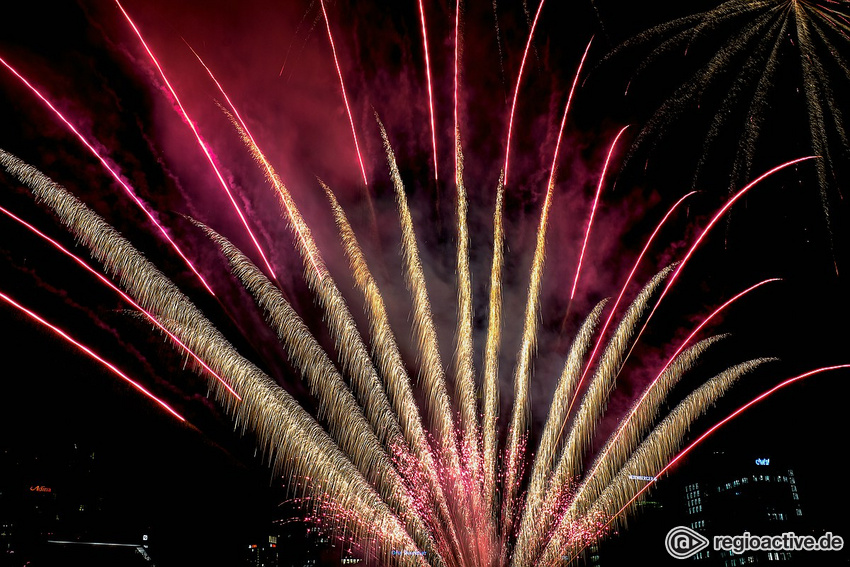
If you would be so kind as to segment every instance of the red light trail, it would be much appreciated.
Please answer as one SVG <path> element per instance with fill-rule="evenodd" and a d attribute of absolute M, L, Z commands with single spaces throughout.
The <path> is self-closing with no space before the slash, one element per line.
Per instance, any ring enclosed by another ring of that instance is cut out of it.
<path fill-rule="evenodd" d="M 191 261 L 187 258 L 180 247 L 172 238 L 134 191 L 119 173 L 109 163 L 101 154 L 57 108 L 34 86 L 14 68 L 0 56 L 0 63 L 4 66 L 13 74 L 51 110 L 73 133 L 96 158 L 116 181 L 120 184 L 136 205 L 143 211 L 146 216 L 156 227 L 211 295 L 215 296 L 213 290 Z"/>
<path fill-rule="evenodd" d="M 54 333 L 84 353 L 147 397 L 183 423 L 187 420 L 167 404 L 115 366 L 100 356 L 88 347 L 76 340 L 67 333 L 58 327 L 50 323 L 34 312 L 26 308 L 4 293 L 0 292 L 0 299 L 17 310 L 36 322 L 49 329 Z"/>
<path fill-rule="evenodd" d="M 115 2 L 135 33 L 173 98 L 182 116 L 194 135 L 200 147 L 213 170 L 220 185 L 227 195 L 233 207 L 264 263 L 271 277 L 276 279 L 275 272 L 270 263 L 265 252 L 251 229 L 243 212 L 237 203 L 214 158 L 211 151 L 202 138 L 195 124 L 188 114 L 175 90 L 172 86 L 159 62 L 145 40 L 137 26 L 118 0 Z"/>

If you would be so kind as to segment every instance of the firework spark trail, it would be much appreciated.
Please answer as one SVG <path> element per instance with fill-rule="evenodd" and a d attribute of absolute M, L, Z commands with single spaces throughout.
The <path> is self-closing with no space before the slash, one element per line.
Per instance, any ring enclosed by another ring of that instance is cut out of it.
<path fill-rule="evenodd" d="M 247 147 L 253 159 L 263 168 L 266 178 L 275 190 L 290 226 L 295 233 L 299 248 L 302 254 L 306 254 L 309 264 L 307 271 L 312 270 L 316 278 L 321 279 L 327 275 L 327 269 L 312 244 L 309 228 L 300 215 L 288 190 L 259 147 L 251 136 L 245 125 L 226 109 L 222 108 Z"/>
<path fill-rule="evenodd" d="M 501 31 L 499 23 L 497 0 L 492 0 L 492 4 L 494 19 L 495 36 L 497 47 L 501 82 L 503 89 L 503 97 L 506 105 L 507 103 L 507 94 L 508 88 L 505 74 L 504 63 L 505 60 L 503 51 L 501 35 Z"/>
<path fill-rule="evenodd" d="M 493 220 L 493 252 L 491 268 L 488 306 L 488 324 L 485 348 L 483 382 L 484 386 L 483 399 L 483 418 L 482 423 L 485 497 L 488 501 L 488 509 L 495 515 L 496 462 L 498 450 L 497 446 L 496 425 L 499 408 L 499 357 L 502 328 L 502 275 L 504 264 L 504 233 L 503 220 L 504 198 L 504 173 L 502 172 L 497 189 Z"/>
<path fill-rule="evenodd" d="M 402 245 L 405 264 L 405 276 L 413 301 L 413 312 L 414 330 L 422 362 L 422 377 L 425 387 L 432 426 L 436 426 L 437 435 L 445 455 L 450 461 L 449 468 L 459 476 L 460 463 L 453 435 L 454 427 L 451 416 L 451 401 L 448 393 L 443 366 L 441 361 L 434 322 L 412 220 L 399 170 L 385 130 L 379 119 L 379 125 L 396 194 L 402 230 Z"/>
<path fill-rule="evenodd" d="M 449 538 L 455 553 L 459 557 L 461 548 L 449 510 L 445 494 L 438 474 L 439 464 L 430 448 L 407 372 L 392 330 L 384 301 L 353 230 L 343 210 L 330 189 L 323 185 L 331 206 L 349 264 L 357 286 L 364 297 L 373 345 L 373 355 L 376 359 L 379 372 L 384 381 L 387 392 L 405 436 L 418 459 L 418 465 L 427 477 L 427 483 L 433 494 L 441 516 L 449 533 Z"/>
<path fill-rule="evenodd" d="M 579 474 L 582 460 L 602 415 L 628 345 L 652 296 L 672 272 L 674 266 L 668 266 L 651 279 L 633 301 L 611 338 L 579 407 L 555 468 L 550 477 L 543 508 L 550 508 L 553 501 L 561 497 L 571 481 Z M 545 517 L 538 518 L 540 531 L 546 532 L 556 518 Z"/>
<path fill-rule="evenodd" d="M 667 31 L 673 28 L 697 22 L 696 27 L 678 32 L 655 48 L 638 66 L 633 74 L 633 78 L 640 74 L 661 54 L 674 48 L 680 48 L 684 45 L 683 54 L 688 55 L 688 50 L 698 37 L 711 28 L 716 27 L 742 15 L 757 12 L 762 8 L 775 3 L 775 0 L 770 0 L 759 2 L 734 0 L 725 4 L 747 4 L 743 7 L 724 11 L 723 6 L 717 8 L 718 16 L 714 18 L 704 18 L 705 14 L 698 14 L 670 22 L 659 27 Z M 751 38 L 759 29 L 759 25 L 765 25 L 778 9 L 774 7 L 754 22 L 747 37 Z M 734 38 L 724 44 L 727 49 L 720 49 L 712 61 L 717 62 L 719 57 L 727 57 L 731 54 L 728 48 L 742 47 Z M 649 40 L 653 35 L 653 30 L 648 30 L 630 41 L 625 42 L 619 49 Z M 710 63 L 706 68 L 717 69 L 718 67 Z M 613 57 L 614 52 L 607 57 Z"/>
<path fill-rule="evenodd" d="M 290 479 L 310 479 L 313 494 L 326 493 L 362 523 L 347 518 L 345 526 L 360 534 L 366 532 L 381 536 L 376 540 L 384 561 L 410 565 L 423 564 L 421 556 L 393 556 L 393 549 L 418 549 L 404 527 L 366 480 L 321 427 L 293 398 L 258 368 L 236 352 L 234 348 L 184 294 L 109 225 L 72 195 L 31 166 L 0 150 L 0 165 L 32 190 L 35 197 L 46 204 L 107 269 L 119 278 L 123 287 L 136 301 L 153 314 L 219 374 L 225 377 L 244 400 L 237 405 L 217 381 L 210 382 L 215 397 L 243 430 L 249 427 L 257 434 L 260 446 L 269 459 L 276 474 L 282 471 Z"/>
<path fill-rule="evenodd" d="M 241 401 L 241 397 L 231 388 L 229 384 L 211 368 L 195 353 L 156 319 L 154 315 L 146 310 L 133 299 L 104 276 L 92 268 L 79 257 L 71 252 L 61 244 L 32 225 L 1 206 L 0 212 L 17 222 L 61 252 L 104 284 L 115 292 L 123 299 L 163 332 L 192 358 L 195 362 L 219 381 L 234 396 Z"/>
<path fill-rule="evenodd" d="M 295 311 L 276 286 L 245 256 L 226 239 L 205 226 L 204 228 L 211 239 L 219 246 L 231 265 L 231 269 L 263 309 L 270 324 L 278 335 L 293 364 L 309 383 L 311 393 L 320 401 L 319 418 L 326 418 L 332 436 L 361 472 L 378 490 L 386 502 L 403 518 L 420 546 L 435 553 L 434 546 L 420 518 L 414 512 L 414 503 L 403 487 L 402 480 L 395 469 L 389 453 L 384 446 L 397 447 L 405 444 L 401 430 L 392 428 L 382 435 L 384 445 L 372 429 L 361 407 L 326 353 L 312 334 L 303 320 Z"/>
<path fill-rule="evenodd" d="M 632 405 L 632 409 L 628 417 L 619 424 L 615 434 L 609 437 L 603 449 L 595 459 L 595 463 L 590 473 L 585 475 L 565 514 L 573 516 L 586 512 L 587 507 L 597 499 L 604 488 L 608 486 L 616 473 L 632 453 L 643 435 L 650 427 L 667 395 L 680 380 L 684 373 L 691 368 L 708 349 L 729 335 L 720 335 L 705 339 L 671 358 L 662 371 L 645 390 L 640 399 Z"/>
<path fill-rule="evenodd" d="M 50 323 L 36 313 L 28 309 L 4 293 L 0 291 L 0 299 L 32 320 L 49 329 L 54 333 L 97 362 L 155 403 L 182 422 L 186 422 L 185 418 L 163 401 L 119 369 L 88 347 L 76 340 L 60 328 Z"/>
<path fill-rule="evenodd" d="M 270 182 L 274 185 L 288 218 L 296 233 L 296 245 L 305 268 L 305 277 L 310 288 L 315 293 L 324 312 L 327 324 L 338 350 L 343 372 L 349 377 L 358 400 L 363 406 L 367 418 L 387 450 L 401 434 L 401 427 L 394 412 L 352 315 L 341 293 L 328 272 L 311 232 L 286 188 L 260 150 L 238 123 L 234 122 L 235 127 L 257 161 L 265 166 Z"/>
<path fill-rule="evenodd" d="M 763 358 L 745 362 L 723 371 L 690 394 L 665 417 L 640 445 L 614 479 L 596 500 L 586 516 L 615 519 L 635 500 L 636 493 L 643 493 L 648 484 L 641 489 L 628 475 L 646 475 L 648 470 L 660 470 L 680 446 L 684 437 L 695 420 L 706 412 L 741 376 L 754 370 L 765 363 L 777 359 Z M 570 522 L 562 516 L 560 525 L 546 547 L 538 565 L 547 566 L 560 564 L 571 542 L 566 538 Z"/>
<path fill-rule="evenodd" d="M 570 295 L 570 303 L 574 298 L 577 289 L 586 250 L 599 200 L 610 161 L 618 140 L 629 126 L 624 126 L 618 133 L 610 147 L 606 159 L 598 184 L 587 225 L 584 238 L 579 257 L 578 263 L 574 280 Z"/>
<path fill-rule="evenodd" d="M 461 140 L 458 107 L 458 98 L 461 42 L 460 29 L 460 13 L 461 1 L 457 0 L 455 8 L 454 92 L 455 171 L 456 198 L 457 256 L 457 292 L 458 300 L 457 343 L 455 360 L 457 383 L 460 390 L 461 416 L 464 435 L 464 454 L 469 455 L 471 461 L 468 468 L 479 482 L 477 490 L 481 491 L 483 487 L 481 433 L 476 400 L 477 396 L 475 380 L 473 333 L 473 307 L 472 278 L 470 266 L 470 241 L 468 225 L 468 198 L 464 181 L 464 161 Z"/>
<path fill-rule="evenodd" d="M 532 42 L 534 34 L 545 0 L 541 0 L 529 32 L 529 36 L 524 50 L 517 79 L 509 117 L 508 131 L 506 141 L 505 160 L 503 170 L 503 182 L 506 187 L 508 184 L 508 177 L 510 149 L 514 118 L 515 111 L 521 82 L 527 58 Z"/>
<path fill-rule="evenodd" d="M 433 458 L 427 445 L 427 435 L 422 425 L 421 419 L 412 388 L 389 319 L 383 298 L 345 213 L 328 186 L 322 184 L 331 205 L 342 243 L 358 288 L 364 296 L 372 341 L 372 349 L 380 375 L 384 380 L 389 398 L 397 415 L 405 437 L 422 459 L 429 460 Z"/>
<path fill-rule="evenodd" d="M 506 487 L 503 516 L 510 526 L 514 513 L 513 507 L 514 499 L 513 488 L 520 473 L 517 449 L 521 432 L 525 431 L 530 415 L 528 392 L 531 375 L 532 357 L 536 349 L 540 311 L 540 298 L 545 260 L 547 229 L 553 196 L 558 157 L 565 127 L 575 89 L 592 42 L 592 38 L 586 48 L 578 66 L 565 106 L 556 140 L 548 183 L 537 232 L 536 242 L 528 288 L 521 345 L 517 357 L 514 378 L 514 401 L 508 433 Z"/>
<path fill-rule="evenodd" d="M 802 13 L 802 9 L 794 2 L 797 35 L 802 53 L 801 61 L 806 95 L 812 149 L 816 154 L 825 158 L 817 161 L 816 166 L 819 192 L 828 234 L 834 240 L 833 223 L 830 213 L 829 196 L 827 189 L 827 165 L 831 163 L 827 139 L 823 108 L 819 102 L 825 98 L 820 87 L 821 83 L 815 68 L 817 67 L 817 58 L 813 51 L 811 40 L 807 24 L 807 20 Z"/>
<path fill-rule="evenodd" d="M 481 459 L 480 434 L 476 398 L 473 339 L 473 311 L 472 280 L 469 251 L 470 241 L 467 216 L 468 210 L 468 200 L 463 178 L 463 158 L 460 145 L 460 134 L 456 133 L 456 182 L 457 198 L 456 207 L 457 239 L 457 287 L 458 307 L 456 365 L 457 386 L 464 442 L 464 453 L 470 456 L 469 468 L 477 479 L 481 479 L 480 473 L 482 465 Z"/>
<path fill-rule="evenodd" d="M 698 192 L 692 191 L 682 197 L 672 206 L 654 229 L 634 263 L 631 270 L 624 283 L 616 300 L 613 305 L 605 322 L 600 331 L 592 352 L 585 363 L 584 370 L 577 386 L 573 391 L 573 395 L 567 410 L 566 416 L 569 416 L 586 377 L 596 358 L 597 353 L 606 335 L 607 330 L 615 315 L 623 298 L 637 271 L 644 257 L 650 248 L 656 237 L 677 208 L 688 198 Z M 557 443 L 563 433 L 566 422 L 566 418 L 562 423 L 561 430 L 555 443 Z"/>
<path fill-rule="evenodd" d="M 513 553 L 512 564 L 519 565 L 523 563 L 535 529 L 531 524 L 538 521 L 540 508 L 542 507 L 546 483 L 556 455 L 557 445 L 557 431 L 559 426 L 566 418 L 566 402 L 574 390 L 582 367 L 582 361 L 587 352 L 600 317 L 607 300 L 602 300 L 585 320 L 573 341 L 563 370 L 558 382 L 541 436 L 538 450 L 533 463 L 519 528 Z"/>
<path fill-rule="evenodd" d="M 678 453 L 653 475 L 655 479 L 645 485 L 638 491 L 618 510 L 610 516 L 608 522 L 604 525 L 603 529 L 616 520 L 647 490 L 652 486 L 680 460 L 716 431 L 739 415 L 778 391 L 799 381 L 829 371 L 843 369 L 850 369 L 850 364 L 838 365 L 818 368 L 798 375 L 786 380 L 757 396 L 731 413 L 725 418 L 719 421 Z M 569 563 L 576 559 L 584 549 L 580 549 L 568 562 Z"/>
<path fill-rule="evenodd" d="M 476 480 L 476 491 L 481 492 L 483 488 L 482 434 L 478 415 L 474 365 L 472 277 L 470 266 L 470 242 L 468 224 L 468 198 L 464 181 L 464 163 L 459 122 L 458 99 L 460 68 L 461 36 L 460 31 L 461 21 L 460 16 L 461 0 L 456 0 L 455 11 L 455 36 L 453 105 L 455 160 L 457 255 L 457 340 L 455 360 L 456 380 L 459 392 L 463 441 L 462 454 L 469 456 L 468 469 Z M 435 166 L 436 173 L 436 144 L 434 144 Z M 424 11 L 422 17 L 424 36 Z M 429 97 L 430 93 L 430 76 L 429 72 Z M 420 12 L 423 5 L 420 0 Z"/>
<path fill-rule="evenodd" d="M 770 34 L 762 41 L 767 41 L 771 36 L 775 37 L 769 54 L 761 66 L 756 58 L 763 53 L 763 49 L 756 48 L 751 59 L 756 63 L 745 66 L 736 80 L 737 89 L 732 90 L 724 100 L 720 109 L 715 115 L 703 145 L 704 150 L 697 165 L 694 175 L 694 184 L 708 160 L 710 144 L 719 137 L 721 127 L 732 108 L 736 97 L 742 91 L 748 77 L 746 71 L 759 76 L 755 91 L 752 97 L 746 120 L 748 125 L 743 134 L 739 145 L 740 151 L 736 154 L 732 177 L 733 182 L 751 172 L 755 149 L 755 143 L 759 135 L 765 112 L 768 108 L 766 95 L 773 84 L 773 80 L 778 64 L 779 51 L 785 39 L 788 22 L 788 18 L 782 18 L 778 34 Z"/>
<path fill-rule="evenodd" d="M 844 126 L 843 113 L 841 108 L 839 107 L 830 87 L 827 75 L 822 65 L 816 65 L 815 69 L 826 93 L 825 98 L 830 110 L 829 113 L 833 119 L 833 125 L 841 141 L 845 155 L 850 153 L 850 140 Z M 830 40 L 820 26 L 816 25 L 811 25 L 826 48 L 831 52 L 836 53 L 839 51 L 837 46 Z M 850 68 L 844 59 L 836 58 L 834 62 L 839 66 L 847 77 L 850 77 Z"/>
<path fill-rule="evenodd" d="M 454 514 L 460 517 L 460 522 L 465 528 L 466 541 L 479 541 L 477 527 L 470 517 L 475 512 L 475 506 L 469 503 L 469 499 L 478 497 L 468 490 L 461 458 L 456 442 L 455 426 L 451 416 L 451 400 L 448 394 L 430 303 L 411 216 L 399 171 L 383 124 L 378 120 L 396 195 L 402 231 L 402 247 L 405 264 L 405 278 L 412 298 L 414 330 L 422 365 L 421 376 L 424 386 L 431 425 L 436 427 L 437 440 L 440 446 L 440 455 L 447 469 L 447 484 L 456 495 L 451 501 Z M 472 550 L 464 549 L 460 551 L 478 553 L 478 546 L 472 546 Z M 460 557 L 460 561 L 469 561 L 468 557 Z"/>
<path fill-rule="evenodd" d="M 721 127 L 732 121 L 734 107 L 738 99 L 750 98 L 744 119 L 739 124 L 738 147 L 729 172 L 735 187 L 744 184 L 750 175 L 764 121 L 771 106 L 770 99 L 775 81 L 783 76 L 782 65 L 788 63 L 799 77 L 799 88 L 807 114 L 807 134 L 812 152 L 824 158 L 816 166 L 817 191 L 836 271 L 838 270 L 832 210 L 838 200 L 843 198 L 837 171 L 840 160 L 831 147 L 834 132 L 836 144 L 844 158 L 850 153 L 850 140 L 847 135 L 841 105 L 833 90 L 835 83 L 827 64 L 832 64 L 844 72 L 836 78 L 845 79 L 850 75 L 843 52 L 850 40 L 847 2 L 774 0 L 759 1 L 733 0 L 690 17 L 659 26 L 641 34 L 621 45 L 615 52 L 621 53 L 633 46 L 664 37 L 673 30 L 673 36 L 659 43 L 637 68 L 637 75 L 663 55 L 711 36 L 702 32 L 723 28 L 722 41 L 710 46 L 712 56 L 681 86 L 665 100 L 638 136 L 627 162 L 650 137 L 659 140 L 682 112 L 698 104 L 708 88 L 718 85 L 725 89 L 732 65 L 741 67 L 716 113 L 704 142 L 704 148 L 694 175 L 695 184 L 710 158 L 707 147 L 718 138 Z M 789 44 L 796 53 L 789 59 Z"/>
<path fill-rule="evenodd" d="M 767 171 L 752 181 L 728 199 L 724 205 L 712 218 L 697 238 L 679 263 L 675 271 L 668 281 L 664 289 L 660 295 L 634 341 L 630 350 L 623 363 L 627 360 L 662 301 L 696 250 L 710 231 L 729 209 L 752 188 L 771 175 L 788 167 L 805 161 L 818 158 L 818 156 L 808 156 L 783 163 Z"/>
<path fill-rule="evenodd" d="M 319 279 L 324 277 L 326 270 L 320 259 L 316 258 L 313 252 L 314 246 L 310 244 L 311 237 L 308 228 L 298 212 L 287 189 L 259 146 L 243 118 L 219 82 L 197 53 L 192 50 L 222 94 L 230 110 L 220 107 L 236 129 L 254 159 L 261 167 L 267 179 L 277 192 L 279 199 L 294 230 L 301 246 L 308 255 L 311 266 Z M 371 196 L 369 201 L 371 209 Z"/>
<path fill-rule="evenodd" d="M 229 184 L 224 178 L 209 147 L 204 141 L 194 122 L 185 109 L 176 91 L 168 79 L 160 63 L 142 35 L 139 28 L 118 0 L 116 0 L 116 4 L 133 30 L 151 61 L 156 68 L 162 80 L 175 102 L 178 110 L 185 122 L 190 128 L 198 144 L 208 161 L 221 187 L 224 191 L 261 258 L 270 276 L 276 280 L 276 275 L 266 254 L 249 225 L 244 213 L 236 201 Z M 193 49 L 192 51 L 207 71 L 226 98 L 228 98 L 211 72 Z"/>
<path fill-rule="evenodd" d="M 606 457 L 609 451 L 615 448 L 615 454 L 612 459 L 619 459 L 620 463 L 632 449 L 638 431 L 643 431 L 648 424 L 646 416 L 655 414 L 657 406 L 664 398 L 672 385 L 669 378 L 668 368 L 675 364 L 678 357 L 695 336 L 713 319 L 732 304 L 751 292 L 768 283 L 782 280 L 778 278 L 771 278 L 760 282 L 740 292 L 725 302 L 704 319 L 687 337 L 670 357 L 656 376 L 649 384 L 628 415 L 619 425 L 615 433 L 609 439 L 604 449 L 596 459 L 596 463 L 589 474 L 585 477 L 583 486 L 590 484 L 598 469 L 603 465 L 610 470 L 614 465 Z M 619 438 L 625 434 L 626 438 L 625 445 L 629 448 L 623 449 L 617 443 Z M 611 476 L 607 476 L 596 484 L 604 486 L 609 482 Z M 575 499 L 580 499 L 583 487 L 580 487 Z M 633 418 L 637 419 L 639 425 L 630 425 Z M 645 402 L 649 407 L 644 407 Z"/>
<path fill-rule="evenodd" d="M 466 528 L 467 541 L 479 542 L 481 537 L 480 527 L 473 520 L 477 506 L 482 506 L 469 501 L 480 497 L 478 491 L 470 490 L 469 477 L 464 468 L 457 444 L 455 428 L 451 413 L 451 400 L 448 394 L 445 375 L 440 355 L 436 330 L 411 215 L 398 167 L 383 124 L 378 120 L 395 192 L 402 232 L 402 251 L 405 267 L 405 277 L 412 299 L 414 333 L 421 359 L 421 373 L 432 426 L 436 428 L 436 435 L 449 477 L 446 482 L 456 493 L 451 503 L 454 507 L 454 512 Z M 466 553 L 477 554 L 480 550 L 478 545 L 474 545 Z M 471 560 L 468 556 L 461 559 L 467 562 Z"/>
<path fill-rule="evenodd" d="M 460 16 L 461 6 L 461 0 L 456 0 L 455 9 L 455 38 L 454 61 L 453 105 L 454 130 L 456 139 L 456 145 L 459 145 L 460 130 L 459 123 L 458 98 L 460 73 L 460 55 L 462 47 L 461 40 L 461 20 Z M 456 178 L 457 176 L 457 158 L 461 156 L 456 150 Z"/>
<path fill-rule="evenodd" d="M 547 204 L 551 198 L 557 169 L 557 163 L 561 141 L 574 94 L 587 56 L 591 47 L 594 38 L 591 37 L 579 62 L 567 99 L 561 120 L 551 167 L 549 179 L 547 186 L 546 200 Z"/>
<path fill-rule="evenodd" d="M 437 146 L 436 141 L 435 118 L 433 94 L 432 88 L 430 59 L 425 14 L 423 0 L 418 0 L 418 3 L 423 41 L 423 46 L 425 61 L 430 120 L 432 146 L 433 152 L 434 176 L 436 182 L 438 179 Z"/>
<path fill-rule="evenodd" d="M 756 19 L 741 35 L 728 42 L 713 55 L 709 62 L 692 76 L 689 81 L 681 86 L 668 98 L 648 121 L 638 134 L 630 152 L 625 161 L 627 165 L 635 155 L 637 148 L 641 147 L 650 137 L 673 123 L 691 101 L 697 100 L 705 91 L 712 79 L 726 69 L 735 56 L 753 49 L 751 42 L 762 32 L 771 25 L 772 13 L 767 13 Z M 641 72 L 644 66 L 648 65 L 656 55 L 654 52 L 636 72 Z M 686 31 L 678 37 L 679 41 L 690 36 Z M 665 42 L 662 47 L 669 49 Z M 656 51 L 664 51 L 660 46 Z"/>
<path fill-rule="evenodd" d="M 56 107 L 56 106 L 12 66 L 0 56 L 0 62 L 48 107 L 71 131 L 109 173 L 118 184 L 122 186 L 126 193 L 156 227 L 163 236 L 188 267 L 196 276 L 207 291 L 215 298 L 215 293 L 198 270 L 168 233 L 165 228 L 156 218 L 151 210 L 141 200 L 130 185 L 121 175 L 103 156 Z"/>
<path fill-rule="evenodd" d="M 363 179 L 364 185 L 368 187 L 368 181 L 360 149 L 355 127 L 352 113 L 350 107 L 341 70 L 329 21 L 324 3 L 324 0 L 319 0 L 320 5 L 325 23 L 328 37 L 331 48 L 335 66 L 340 83 L 340 86 L 344 104 L 349 120 L 355 148 Z"/>

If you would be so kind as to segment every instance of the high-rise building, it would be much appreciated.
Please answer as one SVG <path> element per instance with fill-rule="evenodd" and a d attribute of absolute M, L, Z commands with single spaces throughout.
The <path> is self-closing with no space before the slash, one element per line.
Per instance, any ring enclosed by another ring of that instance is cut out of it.
<path fill-rule="evenodd" d="M 815 565 L 819 567 L 849 565 L 846 551 L 798 551 L 782 549 L 728 551 L 714 549 L 714 536 L 779 536 L 790 533 L 801 536 L 823 537 L 828 526 L 810 516 L 806 506 L 806 485 L 801 486 L 794 463 L 773 452 L 750 452 L 741 450 L 709 453 L 692 459 L 687 468 L 678 470 L 658 483 L 627 520 L 626 525 L 618 528 L 584 551 L 576 564 L 597 567 L 611 567 L 634 563 L 659 566 L 741 567 L 759 565 L 786 567 Z M 680 526 L 692 529 L 710 542 L 706 547 L 683 559 L 674 558 L 665 548 L 667 533 Z M 635 477 L 634 482 L 649 482 L 652 478 Z"/>
<path fill-rule="evenodd" d="M 791 532 L 801 535 L 810 534 L 804 516 L 804 510 L 794 470 L 791 465 L 768 454 L 714 452 L 711 459 L 711 464 L 684 486 L 681 496 L 685 520 L 683 524 L 711 539 L 718 535 L 738 536 L 746 533 L 759 536 L 778 535 Z M 761 564 L 792 565 L 811 565 L 811 557 L 804 552 L 784 551 L 715 551 L 709 547 L 690 558 L 698 565 L 730 567 Z"/>

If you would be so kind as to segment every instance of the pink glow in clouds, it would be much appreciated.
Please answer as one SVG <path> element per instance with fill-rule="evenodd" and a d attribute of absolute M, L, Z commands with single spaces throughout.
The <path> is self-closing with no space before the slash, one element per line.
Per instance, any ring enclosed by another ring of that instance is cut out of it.
<path fill-rule="evenodd" d="M 183 252 L 181 248 L 171 237 L 164 227 L 155 217 L 149 208 L 139 198 L 124 178 L 79 131 L 48 99 L 13 67 L 0 56 L 0 63 L 10 71 L 46 105 L 73 133 L 97 159 L 109 173 L 124 189 L 134 202 L 154 225 L 191 270 L 210 294 L 215 296 L 212 289 L 194 265 Z"/>

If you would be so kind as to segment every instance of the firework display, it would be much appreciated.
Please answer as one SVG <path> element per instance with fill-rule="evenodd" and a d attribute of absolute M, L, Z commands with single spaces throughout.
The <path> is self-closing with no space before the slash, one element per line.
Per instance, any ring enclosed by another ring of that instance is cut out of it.
<path fill-rule="evenodd" d="M 87 260 L 11 210 L 0 206 L 3 216 L 62 254 L 119 297 L 207 383 L 211 397 L 243 433 L 250 432 L 280 482 L 287 487 L 308 521 L 315 522 L 377 564 L 451 567 L 560 565 L 575 560 L 628 516 L 644 493 L 691 449 L 727 421 L 778 390 L 833 366 L 788 379 L 745 405 L 688 444 L 690 428 L 744 376 L 776 360 L 769 357 L 724 361 L 726 367 L 692 388 L 688 378 L 728 335 L 701 336 L 709 323 L 736 302 L 779 278 L 763 279 L 726 300 L 669 349 L 624 412 L 611 403 L 638 342 L 674 285 L 728 211 L 764 180 L 803 167 L 816 167 L 824 209 L 828 213 L 827 179 L 833 167 L 823 134 L 828 119 L 847 144 L 840 113 L 814 56 L 805 66 L 813 154 L 791 159 L 753 175 L 753 156 L 747 149 L 738 158 L 728 200 L 684 237 L 677 258 L 655 265 L 649 252 L 663 228 L 683 212 L 695 191 L 646 214 L 655 223 L 615 299 L 593 299 L 592 308 L 565 338 L 545 415 L 533 415 L 532 395 L 537 379 L 546 271 L 559 159 L 572 106 L 593 42 L 579 56 L 568 95 L 557 105 L 560 122 L 535 224 L 527 272 L 508 274 L 515 263 L 504 209 L 521 176 L 510 150 L 523 77 L 544 3 L 528 14 L 529 28 L 512 91 L 497 178 L 485 215 L 471 207 L 458 99 L 462 66 L 462 4 L 453 4 L 453 124 L 450 143 L 441 141 L 432 67 L 441 44 L 429 41 L 425 4 L 419 0 L 416 9 L 427 86 L 428 182 L 452 188 L 452 302 L 435 293 L 422 232 L 392 134 L 374 108 L 387 190 L 395 198 L 392 219 L 400 239 L 396 246 L 410 329 L 401 329 L 392 316 L 385 265 L 370 258 L 370 247 L 332 183 L 314 181 L 333 223 L 319 227 L 249 127 L 253 123 L 226 92 L 221 79 L 193 48 L 189 49 L 215 87 L 216 102 L 242 152 L 247 153 L 279 206 L 286 238 L 262 229 L 192 114 L 130 9 L 116 2 L 117 12 L 131 32 L 132 48 L 192 136 L 218 186 L 210 188 L 240 222 L 231 233 L 204 218 L 186 217 L 211 251 L 222 256 L 230 272 L 219 275 L 256 305 L 228 305 L 235 295 L 219 287 L 193 246 L 174 235 L 158 210 L 141 197 L 129 165 L 124 168 L 39 85 L 1 52 L 0 67 L 98 163 L 180 260 L 184 278 L 173 277 L 112 226 L 117 223 L 30 163 L 0 148 L 0 167 L 6 180 L 49 211 L 103 270 L 98 273 Z M 777 2 L 725 2 L 719 9 L 653 29 L 638 40 L 697 25 L 666 40 L 661 51 L 710 25 L 741 17 L 753 18 L 741 37 L 723 48 L 682 98 L 694 96 L 741 49 L 759 42 L 740 79 L 765 66 L 750 113 L 755 119 L 777 64 L 777 37 L 795 29 L 803 54 L 832 43 L 832 33 L 849 29 L 842 9 L 829 2 Z M 303 385 L 305 401 L 286 389 L 287 380 L 246 355 L 205 310 L 219 307 L 223 311 L 255 308 Z M 588 272 L 602 194 L 612 182 L 618 147 L 630 132 L 625 125 L 602 144 L 606 151 L 580 215 L 581 234 L 566 291 L 564 319 L 583 304 L 578 299 Z M 368 159 L 335 41 L 333 7 L 321 0 L 313 7 L 314 25 L 328 44 L 360 175 L 354 182 L 363 190 L 373 233 L 378 231 L 372 188 L 384 181 L 367 174 Z M 1 304 L 66 341 L 181 423 L 192 420 L 125 371 L 0 287 Z M 300 274 L 276 263 L 278 243 L 292 241 Z M 503 291 L 515 279 L 525 291 L 521 309 L 508 309 Z M 438 147 L 452 147 L 454 175 L 450 182 L 441 177 Z M 474 257 L 486 250 L 486 292 L 474 284 Z M 288 282 L 298 280 L 309 290 L 311 308 L 293 296 Z M 487 233 L 470 230 L 473 213 L 487 217 Z M 338 253 L 326 250 L 320 232 L 334 231 Z M 637 137 L 638 143 L 670 116 L 654 118 Z M 450 312 L 454 335 L 444 334 L 444 312 Z M 759 121 L 753 120 L 746 149 L 758 135 Z M 656 272 L 636 291 L 638 275 Z M 677 398 L 671 395 L 682 382 L 690 389 Z M 409 334 L 413 359 L 407 360 L 405 334 Z M 634 475 L 655 479 L 646 485 L 633 482 Z M 515 356 L 512 368 L 504 368 L 503 357 Z"/>
<path fill-rule="evenodd" d="M 710 44 L 703 54 L 689 57 L 697 62 L 697 69 L 663 101 L 638 134 L 632 155 L 645 146 L 655 145 L 668 127 L 701 104 L 712 89 L 723 89 L 719 104 L 708 106 L 710 118 L 694 173 L 695 183 L 715 165 L 714 160 L 726 132 L 733 131 L 738 149 L 730 159 L 731 167 L 723 166 L 732 189 L 743 185 L 752 177 L 760 140 L 776 115 L 770 112 L 777 99 L 776 93 L 793 72 L 793 86 L 802 96 L 810 151 L 823 158 L 816 163 L 818 195 L 824 221 L 833 247 L 839 247 L 837 204 L 841 199 L 841 172 L 850 148 L 840 99 L 850 74 L 845 54 L 850 26 L 850 9 L 847 2 L 831 0 L 818 1 L 774 0 L 767 1 L 728 0 L 709 10 L 658 25 L 625 42 L 614 54 L 642 45 L 650 46 L 645 58 L 635 69 L 633 81 L 664 56 L 674 53 L 688 58 L 689 53 L 702 53 L 702 44 Z"/>

